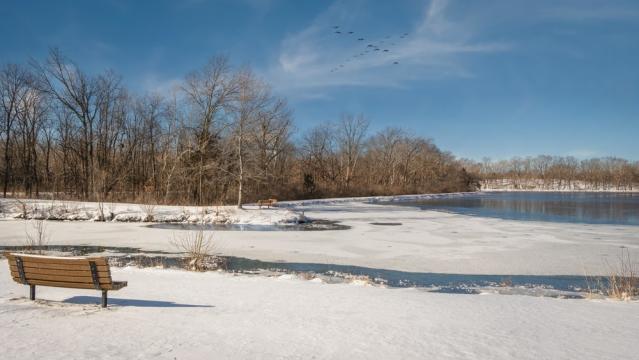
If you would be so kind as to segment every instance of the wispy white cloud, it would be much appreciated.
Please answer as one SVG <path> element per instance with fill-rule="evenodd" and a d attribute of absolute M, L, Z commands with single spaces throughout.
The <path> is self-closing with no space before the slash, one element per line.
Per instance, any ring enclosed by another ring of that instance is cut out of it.
<path fill-rule="evenodd" d="M 357 10 L 364 8 L 359 2 L 336 2 L 303 30 L 286 38 L 282 43 L 277 61 L 267 70 L 266 75 L 276 88 L 291 94 L 299 94 L 301 89 L 308 91 L 335 86 L 370 86 L 399 87 L 410 81 L 452 76 L 459 77 L 473 76 L 472 72 L 462 59 L 473 54 L 491 53 L 508 50 L 511 46 L 505 43 L 479 41 L 476 27 L 464 23 L 452 21 L 447 17 L 448 5 L 447 0 L 432 0 L 423 10 L 423 15 L 412 28 L 397 29 L 394 35 L 372 37 L 356 33 L 349 36 L 348 27 L 359 22 Z M 338 24 L 343 34 L 335 34 L 332 27 Z M 378 46 L 380 50 L 374 51 L 367 44 Z M 360 36 L 366 37 L 366 41 L 357 41 Z"/>

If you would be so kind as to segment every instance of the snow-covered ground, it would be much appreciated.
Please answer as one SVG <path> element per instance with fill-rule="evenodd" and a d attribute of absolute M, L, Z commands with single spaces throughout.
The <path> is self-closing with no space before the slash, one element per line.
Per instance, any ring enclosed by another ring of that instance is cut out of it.
<path fill-rule="evenodd" d="M 417 289 L 394 289 L 348 284 L 326 284 L 285 276 L 276 278 L 218 273 L 190 273 L 185 271 L 124 268 L 112 270 L 114 279 L 128 280 L 130 286 L 110 294 L 110 307 L 105 310 L 98 308 L 99 295 L 97 291 L 38 287 L 36 303 L 24 299 L 29 287 L 12 282 L 8 273 L 6 260 L 0 262 L 0 332 L 2 336 L 1 358 L 86 359 L 129 359 L 133 358 L 190 359 L 214 358 L 229 359 L 479 359 L 633 359 L 639 352 L 639 303 L 602 300 L 567 300 L 526 296 L 434 294 Z"/>
<path fill-rule="evenodd" d="M 291 202 L 278 209 L 259 209 L 252 207 L 237 212 L 235 220 L 263 224 L 278 222 L 282 219 L 306 216 L 315 219 L 335 220 L 352 227 L 348 230 L 322 231 L 218 231 L 214 233 L 217 251 L 222 254 L 269 261 L 302 262 L 351 265 L 406 271 L 443 273 L 524 275 L 606 275 L 610 270 L 607 263 L 615 263 L 621 247 L 626 247 L 634 258 L 639 258 L 639 229 L 635 226 L 576 224 L 541 222 L 528 222 L 476 217 L 422 210 L 411 207 L 373 204 L 364 202 L 372 199 L 330 199 L 326 200 Z M 143 223 L 129 222 L 53 221 L 47 223 L 51 244 L 62 245 L 66 244 L 139 247 L 149 250 L 175 251 L 170 240 L 182 230 L 150 228 Z M 0 220 L 0 245 L 23 245 L 27 224 L 22 220 Z M 402 226 L 383 226 L 370 224 L 374 222 L 400 222 Z M 168 208 L 165 214 L 181 211 L 178 207 Z"/>

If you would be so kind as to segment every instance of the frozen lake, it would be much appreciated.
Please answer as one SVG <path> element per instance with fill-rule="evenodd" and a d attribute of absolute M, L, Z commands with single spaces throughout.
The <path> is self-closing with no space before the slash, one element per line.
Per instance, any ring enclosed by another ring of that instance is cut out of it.
<path fill-rule="evenodd" d="M 639 225 L 639 193 L 567 192 L 484 192 L 462 197 L 438 198 L 415 201 L 403 201 L 396 204 L 415 206 L 425 210 L 435 210 L 467 215 L 515 220 L 542 221 L 569 223 Z"/>
<path fill-rule="evenodd" d="M 460 194 L 405 196 L 392 198 L 331 199 L 291 202 L 279 208 L 260 209 L 256 206 L 247 206 L 241 210 L 231 207 L 219 207 L 219 214 L 245 231 L 217 231 L 234 229 L 212 227 L 216 251 L 220 255 L 278 263 L 315 264 L 350 266 L 424 274 L 497 275 L 501 278 L 516 275 L 570 276 L 605 275 L 608 271 L 607 263 L 614 263 L 624 247 L 634 256 L 639 256 L 639 233 L 637 225 L 547 221 L 523 221 L 484 216 L 471 216 L 450 211 L 437 211 L 411 206 L 401 206 L 408 198 L 463 202 L 479 198 L 523 196 L 517 193 L 481 194 Z M 172 241 L 192 225 L 185 224 L 151 224 L 132 220 L 104 222 L 92 221 L 46 221 L 50 245 L 133 247 L 148 251 L 176 252 Z M 14 218 L 12 211 L 0 222 L 0 246 L 19 246 L 24 244 L 25 234 L 31 224 Z M 301 231 L 294 226 L 288 231 L 267 231 L 288 220 L 301 219 L 311 220 L 313 224 L 323 223 L 349 227 L 345 230 Z M 202 209 L 160 205 L 156 210 L 159 221 L 181 218 L 183 213 L 198 214 Z M 142 215 L 137 204 L 118 204 L 115 213 L 125 219 L 139 219 Z M 95 203 L 74 203 L 66 206 L 79 209 L 69 214 L 87 214 L 83 218 L 93 218 Z M 622 203 L 637 199 L 636 195 L 605 194 L 606 197 L 623 197 Z M 383 200 L 396 200 L 389 206 L 372 202 Z M 52 205 L 39 200 L 38 207 L 47 210 Z M 542 193 L 537 196 L 563 196 L 567 195 Z M 633 214 L 633 207 L 620 206 Z M 599 194 L 582 194 L 590 199 Z M 5 209 L 13 205 L 8 198 Z M 212 220 L 217 212 L 208 212 Z"/>

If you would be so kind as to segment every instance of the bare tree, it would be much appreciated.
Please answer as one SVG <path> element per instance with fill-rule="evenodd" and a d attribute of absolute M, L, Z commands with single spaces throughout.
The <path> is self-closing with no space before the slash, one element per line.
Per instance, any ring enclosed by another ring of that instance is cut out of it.
<path fill-rule="evenodd" d="M 195 137 L 195 144 L 191 147 L 190 152 L 195 163 L 195 173 L 197 180 L 195 191 L 198 204 L 202 204 L 205 179 L 209 170 L 222 168 L 217 159 L 220 135 L 224 128 L 223 118 L 233 97 L 236 93 L 236 82 L 231 73 L 228 61 L 225 57 L 216 57 L 211 60 L 200 70 L 192 73 L 187 76 L 182 87 L 187 102 L 190 107 L 191 120 L 193 123 L 192 127 Z"/>
<path fill-rule="evenodd" d="M 9 64 L 0 69 L 0 109 L 2 112 L 2 128 L 0 128 L 0 135 L 4 135 L 4 169 L 3 196 L 6 198 L 12 170 L 12 158 L 11 147 L 14 125 L 19 115 L 20 105 L 29 90 L 28 83 L 29 73 L 21 66 L 13 64 Z"/>
<path fill-rule="evenodd" d="M 302 142 L 302 148 L 305 173 L 308 174 L 326 184 L 329 190 L 334 190 L 341 176 L 341 169 L 338 159 L 338 150 L 332 124 L 329 123 L 320 125 L 311 129 L 304 136 Z"/>
<path fill-rule="evenodd" d="M 256 78 L 250 70 L 246 69 L 240 72 L 237 77 L 238 92 L 230 119 L 230 134 L 235 150 L 235 173 L 237 181 L 237 207 L 242 208 L 244 186 L 247 180 L 259 181 L 261 176 L 259 169 L 262 168 L 279 155 L 281 148 L 272 146 L 282 141 L 283 137 L 287 130 L 287 111 L 283 102 L 272 96 L 269 86 L 262 81 Z M 257 164 L 260 160 L 268 162 L 265 164 Z M 273 127 L 278 121 L 282 122 Z M 260 148 L 261 144 L 267 148 Z M 266 135 L 265 132 L 272 132 Z"/>
<path fill-rule="evenodd" d="M 40 183 L 38 167 L 38 141 L 47 121 L 49 103 L 45 93 L 41 92 L 35 87 L 31 87 L 27 93 L 22 98 L 19 105 L 18 120 L 18 132 L 20 135 L 19 147 L 20 157 L 22 161 L 23 187 L 27 196 L 31 196 L 35 190 L 35 196 L 39 196 L 39 185 Z"/>
<path fill-rule="evenodd" d="M 344 114 L 340 120 L 337 127 L 337 141 L 339 145 L 340 159 L 342 169 L 344 187 L 349 190 L 352 179 L 354 175 L 359 158 L 362 151 L 367 130 L 370 122 L 361 114 L 356 117 L 349 114 Z"/>
<path fill-rule="evenodd" d="M 86 198 L 93 192 L 94 146 L 94 124 L 100 110 L 100 105 L 98 97 L 99 89 L 97 80 L 88 76 L 80 70 L 78 66 L 70 60 L 66 58 L 56 49 L 52 49 L 43 65 L 33 61 L 33 65 L 39 75 L 42 90 L 48 93 L 57 100 L 59 104 L 67 109 L 79 123 L 79 128 L 81 136 L 78 142 L 79 147 L 74 149 L 80 158 L 82 169 L 82 194 Z"/>

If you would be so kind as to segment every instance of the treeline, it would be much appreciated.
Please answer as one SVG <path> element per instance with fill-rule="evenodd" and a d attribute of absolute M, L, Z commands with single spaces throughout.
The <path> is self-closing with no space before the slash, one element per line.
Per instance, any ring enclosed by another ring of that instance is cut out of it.
<path fill-rule="evenodd" d="M 431 141 L 391 128 L 372 135 L 368 131 L 368 121 L 362 116 L 345 115 L 336 121 L 319 126 L 293 140 L 293 117 L 285 99 L 275 96 L 268 85 L 246 68 L 233 69 L 226 58 L 216 57 L 198 70 L 188 74 L 171 94 L 132 94 L 123 84 L 121 77 L 111 70 L 93 76 L 84 72 L 72 61 L 53 49 L 44 61 L 32 61 L 28 64 L 6 64 L 0 70 L 0 112 L 0 180 L 3 196 L 47 197 L 104 201 L 140 201 L 172 204 L 219 204 L 238 203 L 273 197 L 283 199 L 316 197 L 463 191 L 476 189 L 478 183 L 451 154 L 439 150 Z"/>
<path fill-rule="evenodd" d="M 548 156 L 543 155 L 538 157 L 513 158 L 509 160 L 493 161 L 486 159 L 481 162 L 463 161 L 468 170 L 481 179 L 483 188 L 539 189 L 544 190 L 608 190 L 629 191 L 639 189 L 639 162 L 631 162 L 627 160 L 613 157 L 597 158 L 579 160 L 573 157 Z"/>

